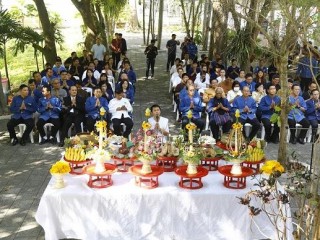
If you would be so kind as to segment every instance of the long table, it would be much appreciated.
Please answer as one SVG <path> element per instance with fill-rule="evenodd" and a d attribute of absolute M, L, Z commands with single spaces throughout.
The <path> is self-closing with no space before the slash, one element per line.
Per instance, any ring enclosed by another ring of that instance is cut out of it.
<path fill-rule="evenodd" d="M 250 176 L 247 180 L 247 189 L 235 190 L 228 189 L 223 186 L 223 176 L 216 171 L 203 178 L 204 187 L 197 190 L 191 190 L 183 189 L 178 186 L 179 177 L 174 173 L 163 173 L 159 178 L 159 187 L 154 189 L 143 189 L 135 186 L 133 176 L 128 173 L 115 173 L 112 178 L 114 182 L 113 186 L 103 189 L 92 189 L 87 186 L 88 177 L 83 175 L 65 175 L 66 187 L 62 189 L 53 189 L 53 178 L 49 183 L 41 199 L 36 215 L 37 222 L 44 228 L 46 240 L 55 240 L 63 238 L 73 238 L 87 240 L 100 240 L 104 239 L 113 240 L 168 240 L 207 240 L 225 239 L 236 240 L 265 239 L 276 239 L 275 229 L 264 214 L 254 217 L 255 223 L 251 221 L 247 206 L 241 205 L 236 197 L 243 197 L 254 185 L 255 181 Z"/>

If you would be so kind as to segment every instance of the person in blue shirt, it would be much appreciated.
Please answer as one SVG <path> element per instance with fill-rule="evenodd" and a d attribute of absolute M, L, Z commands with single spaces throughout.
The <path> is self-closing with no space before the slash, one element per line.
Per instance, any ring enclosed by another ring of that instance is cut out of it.
<path fill-rule="evenodd" d="M 279 133 L 280 129 L 278 125 L 278 123 L 274 123 L 273 131 L 271 135 L 272 126 L 270 121 L 271 115 L 275 112 L 275 108 L 276 106 L 280 106 L 281 102 L 281 101 L 280 97 L 276 95 L 277 90 L 275 86 L 270 84 L 268 87 L 267 91 L 268 95 L 264 96 L 261 100 L 258 108 L 261 112 L 262 116 L 261 115 L 261 120 L 264 126 L 265 132 L 265 138 L 266 142 L 272 142 L 276 144 L 279 142 Z"/>
<path fill-rule="evenodd" d="M 107 99 L 102 97 L 102 92 L 100 88 L 95 88 L 94 91 L 94 96 L 87 98 L 85 104 L 85 109 L 87 114 L 86 121 L 87 130 L 90 132 L 94 131 L 94 128 L 96 121 L 100 119 L 100 109 L 103 107 L 107 113 L 102 117 L 106 118 L 107 114 L 108 110 L 109 111 L 108 103 Z"/>
<path fill-rule="evenodd" d="M 231 108 L 229 103 L 227 99 L 223 97 L 224 90 L 220 87 L 218 87 L 215 91 L 215 97 L 211 98 L 208 103 L 207 108 L 207 112 L 209 113 L 210 119 L 209 123 L 213 136 L 217 142 L 221 140 L 221 136 L 219 136 L 219 127 L 222 126 L 222 129 L 223 133 L 228 133 L 230 130 L 232 122 L 230 117 L 229 112 Z"/>
<path fill-rule="evenodd" d="M 318 124 L 320 124 L 320 107 L 319 94 L 319 90 L 315 89 L 311 91 L 311 97 L 310 99 L 306 101 L 307 111 L 306 109 L 305 115 L 309 122 L 312 127 L 312 141 L 310 142 L 314 142 L 315 141 L 318 128 Z"/>
<path fill-rule="evenodd" d="M 46 75 L 41 78 L 40 88 L 41 87 L 45 85 L 50 85 L 53 78 L 54 78 L 53 71 L 51 67 L 47 67 L 49 68 L 46 68 Z"/>
<path fill-rule="evenodd" d="M 296 74 L 300 79 L 300 84 L 302 92 L 304 92 L 308 90 L 308 87 L 312 80 L 318 73 L 319 69 L 316 58 L 314 56 L 310 56 L 308 52 L 306 52 L 305 56 L 300 59 L 298 65 L 298 66 Z"/>
<path fill-rule="evenodd" d="M 248 141 L 251 141 L 256 135 L 260 128 L 260 124 L 256 117 L 256 109 L 257 109 L 255 100 L 250 96 L 250 90 L 248 86 L 244 86 L 242 92 L 243 95 L 236 98 L 235 99 L 233 103 L 233 111 L 235 112 L 238 108 L 240 112 L 240 116 L 239 121 L 243 124 L 248 123 L 252 125 L 252 129 L 248 137 L 246 135 L 243 127 L 243 133 L 246 137 Z"/>
<path fill-rule="evenodd" d="M 34 79 L 30 79 L 28 80 L 29 96 L 33 97 L 37 105 L 39 101 L 39 99 L 43 97 L 41 90 L 40 91 L 37 87 L 36 89 L 36 81 Z"/>
<path fill-rule="evenodd" d="M 307 108 L 307 106 L 303 98 L 299 95 L 301 90 L 299 85 L 297 84 L 293 84 L 291 94 L 289 97 L 289 104 L 291 107 L 291 109 L 288 115 L 288 123 L 290 130 L 290 143 L 294 144 L 298 141 L 300 144 L 304 144 L 304 139 L 306 136 L 308 129 L 310 125 L 309 121 L 305 117 L 304 113 L 306 112 Z M 298 139 L 296 137 L 296 123 L 298 123 L 302 126 Z"/>
<path fill-rule="evenodd" d="M 19 86 L 19 92 L 20 94 L 14 97 L 10 106 L 10 110 L 12 114 L 11 118 L 7 124 L 7 128 L 10 135 L 11 143 L 12 146 L 17 145 L 18 141 L 14 128 L 18 125 L 22 123 L 26 125 L 26 129 L 23 134 L 20 140 L 20 144 L 23 146 L 26 145 L 26 140 L 31 132 L 34 126 L 34 122 L 33 115 L 36 112 L 37 106 L 33 97 L 29 96 L 29 90 L 27 85 L 23 84 Z"/>
<path fill-rule="evenodd" d="M 56 62 L 53 68 L 52 68 L 54 76 L 55 77 L 61 78 L 60 77 L 61 71 L 66 71 L 66 68 L 62 65 L 62 61 L 60 57 L 57 57 L 56 60 Z"/>
<path fill-rule="evenodd" d="M 60 100 L 56 97 L 51 95 L 51 88 L 48 86 L 43 86 L 42 91 L 42 93 L 44 97 L 39 100 L 38 107 L 38 111 L 40 114 L 39 119 L 37 123 L 37 128 L 41 137 L 41 140 L 39 144 L 41 145 L 49 141 L 53 144 L 57 143 L 56 142 L 56 138 L 55 137 L 60 127 L 60 121 L 59 116 L 62 109 L 62 104 Z M 46 123 L 51 123 L 54 125 L 51 129 L 51 134 L 48 139 L 43 128 Z"/>
<path fill-rule="evenodd" d="M 202 111 L 202 102 L 200 96 L 195 95 L 195 91 L 196 91 L 195 87 L 193 85 L 187 86 L 188 95 L 186 96 L 182 99 L 180 99 L 180 103 L 179 108 L 182 115 L 182 129 L 185 129 L 186 125 L 189 123 L 189 119 L 187 118 L 187 114 L 190 109 L 192 111 L 192 115 L 191 122 L 192 122 L 196 125 L 200 132 L 200 134 L 203 129 L 205 124 L 204 123 L 202 119 L 200 114 Z"/>
<path fill-rule="evenodd" d="M 241 82 L 240 85 L 240 89 L 243 90 L 243 87 L 246 86 L 249 88 L 250 94 L 251 95 L 254 90 L 255 92 L 255 87 L 256 83 L 254 82 L 253 81 L 253 77 L 251 73 L 247 73 L 245 76 L 245 81 Z"/>

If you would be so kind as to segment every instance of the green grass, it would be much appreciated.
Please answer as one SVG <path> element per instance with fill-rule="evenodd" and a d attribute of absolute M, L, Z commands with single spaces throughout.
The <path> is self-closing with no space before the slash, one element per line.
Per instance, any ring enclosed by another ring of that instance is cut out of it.
<path fill-rule="evenodd" d="M 28 47 L 24 53 L 19 52 L 17 56 L 13 56 L 13 50 L 9 48 L 7 54 L 8 70 L 10 79 L 11 89 L 17 88 L 21 83 L 27 83 L 28 79 L 32 76 L 32 72 L 37 70 L 36 61 L 34 55 L 34 51 L 32 47 Z M 62 58 L 63 62 L 70 54 L 70 50 L 65 50 L 62 52 L 58 52 L 58 55 Z M 0 66 L 1 76 L 4 77 L 5 75 L 4 61 L 2 57 L 0 60 Z M 42 59 L 41 55 L 38 56 L 39 66 L 39 70 L 41 71 L 43 70 Z"/>

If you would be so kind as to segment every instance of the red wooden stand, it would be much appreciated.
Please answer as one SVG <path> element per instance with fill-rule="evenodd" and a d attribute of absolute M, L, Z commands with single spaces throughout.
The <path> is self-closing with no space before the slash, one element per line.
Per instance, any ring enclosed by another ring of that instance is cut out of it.
<path fill-rule="evenodd" d="M 70 174 L 79 175 L 83 174 L 82 169 L 83 167 L 91 164 L 92 160 L 93 159 L 82 161 L 77 161 L 67 160 L 65 157 L 64 159 L 65 161 L 69 163 L 71 169 Z"/>
<path fill-rule="evenodd" d="M 176 164 L 178 160 L 178 157 L 170 157 L 162 156 L 158 156 L 156 160 L 156 165 L 158 166 L 162 166 L 164 168 L 164 172 L 170 172 L 174 171 L 177 166 Z"/>
<path fill-rule="evenodd" d="M 182 188 L 189 189 L 199 189 L 203 187 L 203 182 L 202 184 L 201 178 L 207 175 L 208 174 L 208 170 L 205 168 L 201 166 L 198 166 L 197 169 L 197 173 L 191 175 L 186 173 L 187 169 L 187 166 L 180 166 L 175 169 L 175 173 L 180 176 L 179 186 Z"/>
<path fill-rule="evenodd" d="M 106 171 L 105 171 L 101 173 L 96 173 L 94 172 L 95 166 L 95 164 L 92 164 L 84 167 L 82 172 L 89 175 L 89 180 L 87 184 L 89 187 L 94 188 L 105 188 L 110 186 L 113 185 L 113 182 L 111 178 L 112 174 L 117 171 L 117 169 L 115 165 L 106 163 L 103 165 L 105 165 Z"/>
<path fill-rule="evenodd" d="M 134 163 L 137 159 L 136 157 L 130 158 L 122 158 L 112 157 L 112 160 L 114 160 L 114 165 L 116 165 L 118 169 L 119 172 L 128 172 L 129 168 L 130 167 L 134 165 Z"/>
<path fill-rule="evenodd" d="M 243 161 L 245 162 L 241 163 L 241 166 L 248 167 L 252 169 L 253 171 L 254 169 L 254 174 L 259 174 L 260 172 L 260 164 L 264 162 L 265 160 L 265 158 L 263 159 L 262 160 L 253 162 L 254 161 Z"/>
<path fill-rule="evenodd" d="M 130 173 L 135 176 L 135 184 L 138 186 L 143 188 L 150 189 L 158 187 L 159 184 L 158 177 L 160 175 L 164 172 L 164 169 L 162 167 L 151 165 L 152 172 L 147 174 L 145 174 L 141 173 L 142 165 L 134 165 L 129 168 L 129 173 Z"/>
<path fill-rule="evenodd" d="M 215 171 L 217 170 L 219 166 L 218 167 L 219 163 L 219 160 L 222 159 L 222 156 L 216 156 L 218 157 L 210 158 L 205 158 L 201 160 L 201 164 L 203 167 L 207 167 L 209 171 Z"/>
<path fill-rule="evenodd" d="M 218 170 L 223 176 L 224 174 L 224 185 L 226 188 L 235 189 L 244 189 L 246 186 L 246 177 L 250 176 L 254 174 L 254 171 L 251 169 L 247 167 L 242 167 L 242 174 L 240 175 L 234 175 L 230 173 L 232 166 L 233 165 L 226 165 L 218 168 Z"/>

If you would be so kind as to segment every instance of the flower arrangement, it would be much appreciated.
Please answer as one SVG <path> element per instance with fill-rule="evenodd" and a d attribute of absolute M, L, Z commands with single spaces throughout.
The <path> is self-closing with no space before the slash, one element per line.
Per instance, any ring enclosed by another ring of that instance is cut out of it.
<path fill-rule="evenodd" d="M 65 174 L 70 172 L 71 170 L 71 169 L 69 165 L 70 164 L 64 161 L 60 160 L 58 161 L 54 164 L 51 166 L 50 171 L 51 174 Z"/>
<path fill-rule="evenodd" d="M 203 157 L 203 152 L 202 152 L 200 147 L 191 147 L 193 146 L 188 147 L 186 146 L 181 152 L 181 157 L 185 163 L 194 165 L 198 165 Z"/>
<path fill-rule="evenodd" d="M 276 160 L 269 160 L 265 162 L 265 163 L 262 167 L 260 171 L 265 174 L 271 175 L 272 174 L 280 174 L 284 172 L 284 167 Z"/>

